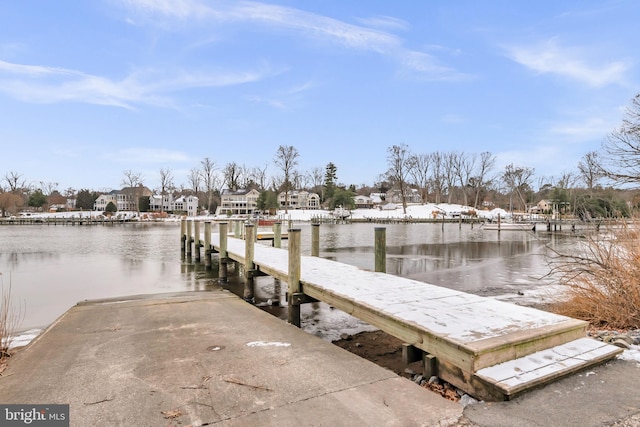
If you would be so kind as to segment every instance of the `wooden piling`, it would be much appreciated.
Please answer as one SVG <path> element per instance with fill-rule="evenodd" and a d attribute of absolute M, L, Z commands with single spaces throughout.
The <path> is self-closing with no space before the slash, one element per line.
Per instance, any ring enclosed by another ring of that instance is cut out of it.
<path fill-rule="evenodd" d="M 253 261 L 254 259 L 255 235 L 255 226 L 251 224 L 247 224 L 245 227 L 245 263 L 244 267 L 245 271 L 245 281 L 243 297 L 245 301 L 254 301 L 254 281 L 255 265 Z"/>
<path fill-rule="evenodd" d="M 186 219 L 181 219 L 181 232 L 180 241 L 181 255 L 183 259 L 185 257 L 186 249 Z"/>
<path fill-rule="evenodd" d="M 281 248 L 281 235 L 282 223 L 278 221 L 273 224 L 274 237 L 273 244 L 274 248 Z"/>
<path fill-rule="evenodd" d="M 193 221 L 194 225 L 194 240 L 195 262 L 198 262 L 197 263 L 201 262 L 201 253 L 200 249 L 201 245 L 200 234 L 200 221 L 195 220 Z"/>
<path fill-rule="evenodd" d="M 241 231 L 240 226 L 241 228 L 241 222 L 239 221 L 234 221 L 233 223 L 234 233 L 234 237 L 236 238 L 240 238 L 241 236 Z"/>
<path fill-rule="evenodd" d="M 301 257 L 300 244 L 300 229 L 289 229 L 288 232 L 288 322 L 293 325 L 299 327 L 301 326 L 300 311 L 300 307 L 299 303 L 294 303 L 294 296 L 301 293 L 300 280 Z"/>
<path fill-rule="evenodd" d="M 220 243 L 219 258 L 219 279 L 221 283 L 226 283 L 228 280 L 228 274 L 227 270 L 228 264 L 227 241 L 228 235 L 228 223 L 224 222 L 219 224 L 219 239 Z"/>
<path fill-rule="evenodd" d="M 311 227 L 312 234 L 311 251 L 311 256 L 319 257 L 320 253 L 320 237 L 319 232 L 320 224 L 318 223 L 313 223 Z"/>
<path fill-rule="evenodd" d="M 386 273 L 386 228 L 382 227 L 376 227 L 375 230 L 374 246 L 375 262 L 375 272 L 381 272 Z"/>
<path fill-rule="evenodd" d="M 211 234 L 212 226 L 211 221 L 206 221 L 204 224 L 204 257 L 205 269 L 212 269 L 212 260 L 211 253 L 212 255 L 211 238 Z"/>
<path fill-rule="evenodd" d="M 193 241 L 192 234 L 192 221 L 188 220 L 186 223 L 186 254 L 187 258 L 191 258 L 192 256 L 192 245 Z"/>

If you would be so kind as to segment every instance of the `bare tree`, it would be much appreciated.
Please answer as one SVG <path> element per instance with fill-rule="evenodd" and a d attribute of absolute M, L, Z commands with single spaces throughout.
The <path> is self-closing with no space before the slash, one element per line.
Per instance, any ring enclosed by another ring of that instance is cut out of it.
<path fill-rule="evenodd" d="M 134 172 L 131 170 L 126 170 L 122 172 L 124 176 L 121 184 L 125 187 L 135 187 L 142 183 L 142 175 L 139 173 Z"/>
<path fill-rule="evenodd" d="M 165 211 L 164 210 L 164 197 L 168 191 L 171 191 L 174 187 L 173 179 L 173 175 L 170 169 L 166 168 L 161 168 L 159 173 L 160 177 L 160 183 L 161 205 L 161 212 Z"/>
<path fill-rule="evenodd" d="M 474 208 L 478 208 L 480 194 L 487 186 L 489 182 L 487 176 L 493 168 L 495 164 L 495 156 L 489 152 L 482 152 L 480 155 L 480 162 L 476 173 L 471 182 L 471 186 L 475 193 L 474 204 Z"/>
<path fill-rule="evenodd" d="M 56 191 L 59 184 L 56 182 L 48 182 L 40 181 L 40 188 L 45 195 L 49 196 Z"/>
<path fill-rule="evenodd" d="M 526 210 L 526 201 L 525 192 L 530 186 L 530 181 L 534 173 L 534 169 L 526 167 L 517 167 L 512 164 L 506 166 L 502 176 L 505 183 L 513 196 L 514 191 L 522 205 L 523 210 Z"/>
<path fill-rule="evenodd" d="M 197 196 L 200 190 L 200 185 L 202 180 L 201 173 L 198 169 L 194 168 L 192 168 L 187 178 L 188 181 L 191 189 L 194 193 Z"/>
<path fill-rule="evenodd" d="M 254 181 L 258 186 L 260 190 L 265 190 L 267 187 L 267 176 L 266 172 L 269 164 L 265 164 L 264 168 L 254 167 L 251 172 L 251 176 Z"/>
<path fill-rule="evenodd" d="M 403 209 L 403 213 L 406 214 L 407 201 L 406 200 L 407 183 L 411 168 L 411 160 L 412 156 L 408 146 L 405 143 L 400 145 L 393 145 L 387 149 L 387 160 L 388 168 L 387 175 L 399 188 Z"/>
<path fill-rule="evenodd" d="M 134 172 L 131 170 L 124 170 L 123 173 L 123 177 L 122 184 L 125 189 L 125 193 L 129 193 L 136 211 L 139 211 L 139 206 L 140 188 L 142 185 L 142 176 L 140 173 Z"/>
<path fill-rule="evenodd" d="M 310 170 L 307 174 L 307 180 L 309 183 L 312 191 L 321 195 L 322 197 L 322 190 L 324 178 L 324 170 L 320 167 L 315 167 Z"/>
<path fill-rule="evenodd" d="M 431 158 L 432 170 L 430 179 L 431 185 L 434 191 L 435 199 L 435 203 L 437 204 L 441 203 L 441 198 L 443 194 L 444 180 L 444 154 L 440 152 L 435 152 L 430 155 Z"/>
<path fill-rule="evenodd" d="M 454 152 L 448 152 L 444 153 L 443 162 L 443 176 L 444 182 L 447 192 L 447 203 L 452 204 L 452 199 L 456 176 L 455 170 L 455 166 L 457 161 L 457 154 Z"/>
<path fill-rule="evenodd" d="M 280 145 L 277 151 L 274 161 L 283 173 L 284 177 L 285 207 L 285 213 L 287 213 L 289 201 L 288 201 L 290 186 L 291 184 L 290 179 L 298 162 L 299 153 L 295 147 L 291 146 L 286 146 Z"/>
<path fill-rule="evenodd" d="M 12 193 L 18 193 L 22 189 L 26 187 L 26 180 L 22 179 L 22 175 L 14 171 L 10 171 L 5 174 L 4 179 L 8 186 L 9 191 Z"/>
<path fill-rule="evenodd" d="M 593 151 L 584 155 L 577 165 L 582 180 L 590 192 L 603 176 L 603 172 L 601 167 L 598 152 Z"/>
<path fill-rule="evenodd" d="M 428 189 L 430 178 L 430 172 L 432 156 L 428 154 L 419 154 L 411 156 L 411 167 L 410 169 L 414 184 L 419 188 L 423 203 L 427 203 L 428 193 Z"/>
<path fill-rule="evenodd" d="M 470 183 L 470 179 L 475 165 L 476 154 L 468 155 L 464 152 L 456 153 L 451 153 L 451 161 L 452 171 L 458 181 L 463 197 L 463 205 L 468 206 L 468 188 Z"/>
<path fill-rule="evenodd" d="M 75 189 L 71 187 L 66 188 L 63 193 L 66 198 L 73 198 L 76 193 Z"/>
<path fill-rule="evenodd" d="M 293 188 L 298 189 L 306 189 L 308 184 L 307 178 L 307 174 L 303 174 L 296 170 L 294 170 L 292 174 L 291 180 L 293 185 Z"/>
<path fill-rule="evenodd" d="M 620 128 L 615 130 L 607 137 L 603 143 L 604 154 L 602 160 L 602 171 L 605 176 L 615 182 L 621 184 L 640 184 L 640 93 L 633 98 L 631 106 L 627 108 L 626 115 Z"/>
<path fill-rule="evenodd" d="M 227 163 L 222 171 L 223 179 L 223 185 L 233 191 L 237 191 L 239 187 L 239 184 L 243 174 L 243 168 L 235 162 Z"/>
<path fill-rule="evenodd" d="M 201 182 L 204 184 L 206 193 L 206 206 L 208 211 L 211 212 L 213 205 L 213 195 L 217 179 L 215 175 L 215 171 L 217 170 L 216 163 L 207 157 L 201 161 L 202 168 L 200 172 Z"/>

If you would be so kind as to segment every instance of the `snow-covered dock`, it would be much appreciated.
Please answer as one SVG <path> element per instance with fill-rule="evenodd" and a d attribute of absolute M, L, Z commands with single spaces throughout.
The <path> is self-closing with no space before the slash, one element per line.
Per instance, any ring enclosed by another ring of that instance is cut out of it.
<path fill-rule="evenodd" d="M 292 291 L 297 301 L 320 300 L 371 324 L 421 350 L 426 367 L 434 374 L 472 395 L 487 400 L 507 400 L 533 387 L 539 386 L 615 357 L 623 349 L 586 338 L 586 322 L 536 309 L 516 305 L 378 272 L 366 271 L 353 266 L 313 256 L 303 256 L 293 255 L 299 258 L 299 272 L 292 273 L 299 290 Z M 249 256 L 249 266 L 244 273 L 250 277 L 259 274 L 265 274 L 291 284 L 291 240 L 289 251 L 225 236 L 221 245 L 219 233 L 210 236 L 211 251 L 218 252 L 226 259 L 245 265 Z"/>

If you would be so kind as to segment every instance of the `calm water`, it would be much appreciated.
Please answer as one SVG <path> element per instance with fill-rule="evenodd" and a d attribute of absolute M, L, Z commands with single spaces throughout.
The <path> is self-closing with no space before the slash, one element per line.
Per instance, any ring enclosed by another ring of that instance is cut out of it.
<path fill-rule="evenodd" d="M 212 272 L 205 271 L 203 267 L 180 259 L 180 226 L 176 223 L 132 224 L 109 226 L 0 226 L 0 279 L 5 288 L 11 285 L 12 299 L 26 307 L 22 329 L 44 328 L 78 301 L 128 295 L 193 290 L 208 290 L 217 288 L 217 264 Z M 539 278 L 549 271 L 543 257 L 546 246 L 570 245 L 573 240 L 540 233 L 484 231 L 477 226 L 449 224 L 398 224 L 385 226 L 387 245 L 387 272 L 393 274 L 481 295 L 519 298 L 518 292 L 528 294 L 545 285 Z M 321 225 L 321 256 L 373 270 L 374 224 Z M 330 340 L 342 331 L 353 332 L 367 328 L 359 322 L 322 304 L 303 305 L 303 324 L 306 330 Z M 268 278 L 258 278 L 256 293 L 257 302 L 281 318 L 286 315 L 283 311 L 285 287 Z M 310 225 L 303 223 L 294 225 L 302 230 L 302 254 L 310 254 Z M 241 286 L 231 282 L 231 290 L 238 292 Z"/>

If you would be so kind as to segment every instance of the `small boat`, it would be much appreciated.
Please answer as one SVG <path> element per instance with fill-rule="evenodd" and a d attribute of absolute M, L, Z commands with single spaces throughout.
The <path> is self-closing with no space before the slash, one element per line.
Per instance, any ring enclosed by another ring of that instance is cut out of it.
<path fill-rule="evenodd" d="M 536 227 L 536 223 L 523 223 L 501 222 L 494 222 L 490 223 L 486 223 L 481 227 L 486 230 L 511 231 L 535 231 Z"/>
<path fill-rule="evenodd" d="M 336 208 L 335 208 L 332 214 L 334 218 L 338 219 L 343 220 L 351 216 L 351 212 L 347 209 L 342 208 L 344 207 L 338 207 Z"/>

